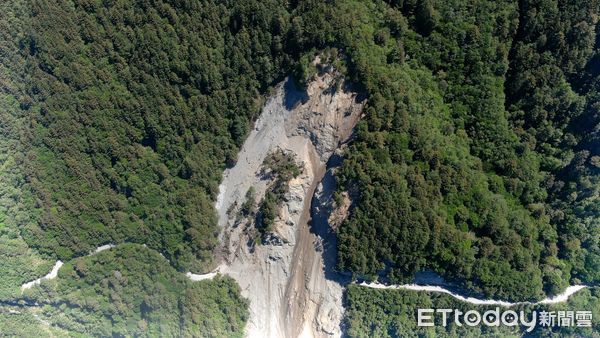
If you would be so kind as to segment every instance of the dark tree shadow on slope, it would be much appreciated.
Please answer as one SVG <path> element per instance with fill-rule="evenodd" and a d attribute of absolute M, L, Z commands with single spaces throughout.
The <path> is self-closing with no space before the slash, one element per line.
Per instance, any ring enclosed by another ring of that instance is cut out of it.
<path fill-rule="evenodd" d="M 309 97 L 306 88 L 301 88 L 296 82 L 293 77 L 289 76 L 285 81 L 283 89 L 284 89 L 284 100 L 283 104 L 287 110 L 291 110 L 299 104 L 302 104 L 308 101 Z"/>

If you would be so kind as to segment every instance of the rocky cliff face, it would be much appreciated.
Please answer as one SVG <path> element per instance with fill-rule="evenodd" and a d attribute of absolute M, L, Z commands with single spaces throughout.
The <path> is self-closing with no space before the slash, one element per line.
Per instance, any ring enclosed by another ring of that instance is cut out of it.
<path fill-rule="evenodd" d="M 268 100 L 259 119 L 240 151 L 236 165 L 225 171 L 217 203 L 219 223 L 223 228 L 223 262 L 218 271 L 232 276 L 240 284 L 244 296 L 250 300 L 250 317 L 247 328 L 247 335 L 253 337 L 296 337 L 300 336 L 331 337 L 341 335 L 340 324 L 343 312 L 341 284 L 326 273 L 332 266 L 325 261 L 321 234 L 312 232 L 308 224 L 311 218 L 311 202 L 316 189 L 326 173 L 327 162 L 341 144 L 347 140 L 362 111 L 363 104 L 357 100 L 357 95 L 332 67 L 325 67 L 323 72 L 309 81 L 306 91 L 300 91 L 290 79 L 277 86 L 274 93 Z M 251 220 L 241 218 L 239 210 L 245 201 L 247 191 L 253 187 L 257 201 L 261 199 L 270 183 L 269 178 L 260 175 L 262 163 L 267 155 L 277 149 L 294 154 L 302 173 L 289 182 L 289 189 L 280 206 L 273 231 L 278 239 L 267 244 L 250 245 L 255 234 Z"/>

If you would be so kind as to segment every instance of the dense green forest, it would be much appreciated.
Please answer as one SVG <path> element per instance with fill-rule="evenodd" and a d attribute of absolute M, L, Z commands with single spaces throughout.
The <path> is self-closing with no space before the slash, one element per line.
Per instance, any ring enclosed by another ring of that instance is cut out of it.
<path fill-rule="evenodd" d="M 166 337 L 241 337 L 248 314 L 247 301 L 239 296 L 239 288 L 232 278 L 218 277 L 210 281 L 192 282 L 184 275 L 176 271 L 165 259 L 153 250 L 134 244 L 125 244 L 92 256 L 77 258 L 66 264 L 60 269 L 58 278 L 44 283 L 39 287 L 26 291 L 11 303 L 0 302 L 0 334 L 11 336 L 53 336 L 67 336 L 124 337 L 128 336 L 149 337 L 161 336 Z M 40 329 L 38 335 L 30 334 Z"/>
<path fill-rule="evenodd" d="M 1 69 L 0 160 L 0 243 L 1 265 L 0 300 L 28 304 L 37 299 L 44 307 L 35 306 L 15 314 L 2 310 L 2 335 L 28 335 L 36 329 L 39 335 L 70 334 L 105 336 L 143 335 L 152 336 L 240 336 L 247 316 L 247 306 L 231 278 L 191 284 L 179 270 L 202 271 L 210 266 L 217 233 L 212 200 L 223 168 L 234 161 L 237 148 L 261 105 L 260 94 L 292 68 L 280 35 L 288 34 L 288 15 L 280 2 L 247 2 L 243 4 L 207 2 L 164 1 L 115 2 L 99 1 L 11 1 L 0 4 Z M 48 272 L 56 258 L 67 261 L 56 281 L 20 296 L 20 285 Z M 88 253 L 103 243 L 138 242 L 150 248 L 122 247 L 91 257 L 72 259 Z"/>
<path fill-rule="evenodd" d="M 58 278 L 23 294 L 24 299 L 37 302 L 42 306 L 39 316 L 53 325 L 71 332 L 81 333 L 87 336 L 112 337 L 138 336 L 230 337 L 241 337 L 247 316 L 247 301 L 239 296 L 239 288 L 231 278 L 219 277 L 212 281 L 191 282 L 186 276 L 177 272 L 166 260 L 153 250 L 132 244 L 126 244 L 88 257 L 78 258 L 68 263 L 60 270 Z"/>
<path fill-rule="evenodd" d="M 193 285 L 179 273 L 210 269 L 218 233 L 213 205 L 222 169 L 235 163 L 236 154 L 271 87 L 291 73 L 302 84 L 312 71 L 309 65 L 317 52 L 330 47 L 344 55 L 342 68 L 367 96 L 364 119 L 358 124 L 338 175 L 340 191 L 355 191 L 351 215 L 338 229 L 338 270 L 352 272 L 356 278 L 409 281 L 417 270 L 431 269 L 475 293 L 506 299 L 537 299 L 576 283 L 598 284 L 600 277 L 600 59 L 597 34 L 599 2 L 590 0 L 447 0 L 214 1 L 210 0 L 11 0 L 0 3 L 0 273 L 0 299 L 19 297 L 19 285 L 47 272 L 57 258 L 67 262 L 58 279 L 23 296 L 27 298 L 50 300 L 40 313 L 61 329 L 86 334 L 159 334 L 179 330 L 180 334 L 214 336 L 240 333 L 246 316 L 245 303 L 229 278 Z M 368 336 L 365 322 L 388 329 L 388 317 L 361 319 L 361 313 L 386 308 L 380 293 L 349 289 L 349 333 Z M 106 243 L 135 243 L 148 245 L 147 251 L 126 246 L 94 257 L 78 258 Z M 13 330 L 30 315 L 10 316 L 0 313 L 0 324 Z M 390 301 L 413 304 L 412 296 L 390 294 Z M 590 305 L 597 309 L 597 295 L 586 293 Z M 370 299 L 377 300 L 372 307 L 364 308 Z M 172 265 L 164 264 L 159 251 Z"/>
<path fill-rule="evenodd" d="M 18 93 L 25 91 L 21 79 L 23 59 L 15 52 L 17 48 L 17 33 L 22 30 L 23 23 L 20 19 L 23 15 L 23 8 L 4 1 L 0 6 L 0 73 L 0 136 L 0 276 L 0 299 L 18 295 L 20 285 L 47 273 L 51 268 L 53 263 L 46 260 L 35 251 L 30 248 L 20 235 L 20 230 L 18 224 L 26 224 L 31 222 L 33 213 L 22 201 L 27 200 L 31 201 L 31 196 L 23 186 L 26 180 L 20 167 L 20 160 L 23 154 L 18 152 L 20 145 L 19 137 L 22 130 L 21 126 L 27 119 L 27 115 L 21 111 Z"/>
<path fill-rule="evenodd" d="M 436 320 L 436 325 L 432 327 L 417 327 L 417 309 L 457 309 L 464 313 L 470 310 L 475 310 L 482 314 L 489 310 L 496 310 L 494 306 L 477 306 L 458 301 L 450 296 L 445 294 L 400 290 L 379 290 L 369 289 L 358 286 L 350 286 L 348 292 L 348 304 L 346 318 L 347 332 L 350 337 L 375 337 L 379 338 L 400 337 L 483 337 L 505 338 L 530 337 L 554 338 L 563 337 L 598 337 L 600 326 L 597 321 L 590 327 L 566 326 L 560 329 L 556 327 L 551 329 L 538 324 L 531 332 L 526 332 L 527 328 L 516 326 L 512 327 L 506 326 L 495 327 L 482 325 L 473 327 L 467 325 L 461 320 L 462 326 L 455 325 L 454 316 L 450 317 L 445 328 L 439 314 Z M 523 310 L 527 320 L 531 319 L 532 311 L 537 311 L 539 321 L 539 313 L 543 311 L 580 311 L 585 310 L 592 311 L 593 318 L 597 318 L 600 314 L 600 292 L 598 288 L 592 288 L 581 292 L 572 297 L 567 303 L 561 304 L 537 306 L 521 306 L 509 308 L 518 313 Z M 510 309 L 499 307 L 501 313 Z"/>
<path fill-rule="evenodd" d="M 199 271 L 208 267 L 216 241 L 216 222 L 212 204 L 225 163 L 232 163 L 251 119 L 255 117 L 260 107 L 259 94 L 289 69 L 290 59 L 282 44 L 288 23 L 285 9 L 280 2 L 138 1 L 133 7 L 129 1 L 36 1 L 31 3 L 28 24 L 20 42 L 20 53 L 26 57 L 26 80 L 28 94 L 21 106 L 29 115 L 22 142 L 26 156 L 22 165 L 30 178 L 28 186 L 37 197 L 40 211 L 37 221 L 23 226 L 23 235 L 30 245 L 41 251 L 66 259 L 86 253 L 101 244 L 127 242 L 143 243 L 162 252 L 181 269 Z"/>
<path fill-rule="evenodd" d="M 342 31 L 340 39 L 350 57 L 352 75 L 370 92 L 366 117 L 358 126 L 340 174 L 341 188 L 358 191 L 352 216 L 339 229 L 339 267 L 371 280 L 382 273 L 391 281 L 408 281 L 416 270 L 430 268 L 477 293 L 508 299 L 537 299 L 544 293 L 557 293 L 570 283 L 598 283 L 599 245 L 598 163 L 597 62 L 595 51 L 597 2 L 588 1 L 565 2 L 549 1 L 485 1 L 469 2 L 399 1 L 386 6 L 345 1 L 342 21 L 351 28 Z"/>
<path fill-rule="evenodd" d="M 68 337 L 68 332 L 58 328 L 52 327 L 52 328 L 45 326 L 37 320 L 33 313 L 14 310 L 12 311 L 19 311 L 10 313 L 10 309 L 4 307 L 0 307 L 0 332 L 6 337 Z"/>

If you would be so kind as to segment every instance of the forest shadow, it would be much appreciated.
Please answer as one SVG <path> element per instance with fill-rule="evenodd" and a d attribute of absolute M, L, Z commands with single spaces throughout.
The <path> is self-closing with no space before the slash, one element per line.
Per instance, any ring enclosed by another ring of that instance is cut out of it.
<path fill-rule="evenodd" d="M 342 157 L 337 154 L 333 154 L 327 164 L 327 171 L 320 183 L 322 189 L 320 194 L 315 193 L 312 198 L 311 203 L 311 220 L 309 226 L 309 230 L 317 236 L 319 242 L 317 250 L 321 252 L 323 259 L 326 280 L 334 281 L 344 286 L 351 282 L 351 274 L 340 272 L 336 270 L 337 260 L 337 235 L 334 230 L 330 227 L 328 220 L 334 208 L 334 202 L 333 195 L 336 189 L 336 181 L 331 169 L 340 166 L 342 162 Z"/>

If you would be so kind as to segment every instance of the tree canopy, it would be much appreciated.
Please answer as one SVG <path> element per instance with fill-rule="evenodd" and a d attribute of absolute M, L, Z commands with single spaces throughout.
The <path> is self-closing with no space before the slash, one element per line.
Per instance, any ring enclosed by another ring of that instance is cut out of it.
<path fill-rule="evenodd" d="M 124 335 L 173 333 L 214 336 L 242 333 L 246 304 L 229 278 L 192 285 L 180 275 L 182 271 L 202 272 L 211 267 L 219 230 L 213 205 L 223 169 L 236 163 L 236 154 L 271 88 L 292 73 L 299 84 L 305 83 L 314 55 L 327 48 L 339 52 L 338 68 L 368 97 L 363 118 L 356 127 L 337 177 L 340 190 L 352 191 L 353 203 L 349 218 L 338 227 L 338 269 L 360 278 L 402 282 L 411 280 L 416 270 L 431 269 L 475 294 L 506 299 L 531 300 L 562 291 L 569 283 L 597 285 L 600 278 L 600 89 L 597 20 L 600 9 L 597 1 L 519 0 L 442 1 L 438 0 L 223 1 L 205 0 L 11 0 L 0 3 L 0 270 L 5 276 L 0 283 L 0 300 L 19 299 L 18 285 L 46 272 L 56 258 L 67 262 L 58 279 L 26 296 L 49 300 L 44 312 L 57 315 L 56 324 L 74 332 Z M 141 251 L 128 246 L 93 257 L 81 257 L 106 243 L 148 246 Z M 6 317 L 3 312 L 0 322 L 11 330 L 31 316 Z M 271 215 L 280 195 L 274 190 L 261 212 Z M 357 335 L 363 335 L 357 307 L 352 310 Z M 352 290 L 351 297 L 381 297 Z M 171 263 L 162 264 L 160 253 Z"/>

